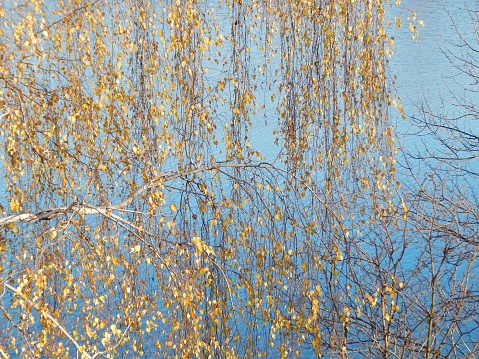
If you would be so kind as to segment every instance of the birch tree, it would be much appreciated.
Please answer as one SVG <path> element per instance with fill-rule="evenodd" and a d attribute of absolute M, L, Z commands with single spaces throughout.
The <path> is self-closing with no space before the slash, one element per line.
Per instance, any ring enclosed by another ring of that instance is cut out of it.
<path fill-rule="evenodd" d="M 394 42 L 386 33 L 385 9 L 393 5 L 381 0 L 292 1 L 260 0 L 231 1 L 69 0 L 7 0 L 2 3 L 0 37 L 0 140 L 5 189 L 0 208 L 0 287 L 1 356 L 33 358 L 100 357 L 222 358 L 380 355 L 384 357 L 409 353 L 401 333 L 402 288 L 407 284 L 401 271 L 405 245 L 400 222 L 407 218 L 408 206 L 401 196 L 395 176 L 396 144 L 388 113 L 393 96 L 388 86 L 387 63 Z"/>

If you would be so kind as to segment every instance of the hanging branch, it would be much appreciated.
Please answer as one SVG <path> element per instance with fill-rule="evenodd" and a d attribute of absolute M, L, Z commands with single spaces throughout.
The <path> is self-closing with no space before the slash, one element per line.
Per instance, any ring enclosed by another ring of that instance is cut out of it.
<path fill-rule="evenodd" d="M 86 352 L 84 348 L 78 344 L 78 343 L 63 326 L 61 326 L 58 322 L 50 313 L 43 309 L 38 308 L 34 303 L 30 300 L 18 289 L 13 287 L 7 283 L 3 283 L 4 286 L 18 295 L 29 304 L 36 309 L 43 315 L 47 318 L 67 337 L 73 344 L 76 348 L 82 355 L 84 357 L 88 359 L 92 359 L 98 356 L 98 353 L 92 356 Z"/>
<path fill-rule="evenodd" d="M 108 214 L 115 210 L 122 210 L 129 205 L 144 192 L 149 189 L 157 187 L 166 182 L 186 176 L 209 171 L 218 170 L 224 168 L 263 168 L 275 169 L 274 165 L 264 162 L 255 164 L 251 163 L 247 164 L 243 163 L 216 163 L 195 169 L 188 170 L 177 172 L 168 172 L 164 174 L 157 179 L 151 181 L 145 184 L 136 190 L 124 200 L 117 204 L 106 206 L 97 206 L 85 203 L 74 202 L 67 206 L 59 207 L 45 210 L 34 213 L 27 212 L 0 218 L 0 225 L 6 225 L 11 223 L 24 222 L 33 222 L 45 220 L 50 220 L 64 214 L 75 213 L 86 215 Z"/>

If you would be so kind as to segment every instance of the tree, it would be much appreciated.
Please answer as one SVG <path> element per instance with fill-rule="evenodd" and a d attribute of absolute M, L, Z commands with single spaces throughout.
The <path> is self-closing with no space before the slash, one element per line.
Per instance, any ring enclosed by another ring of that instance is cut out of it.
<path fill-rule="evenodd" d="M 396 147 L 388 113 L 391 99 L 386 69 L 392 41 L 386 34 L 384 14 L 388 1 L 227 1 L 210 3 L 198 0 L 163 1 L 50 1 L 26 0 L 14 3 L 5 0 L 1 9 L 1 138 L 7 197 L 2 208 L 0 247 L 1 321 L 6 329 L 0 334 L 0 355 L 28 357 L 238 357 L 363 356 L 400 357 L 433 352 L 424 345 L 434 334 L 417 334 L 409 327 L 422 306 L 413 296 L 418 290 L 413 271 L 405 263 L 411 231 L 409 201 L 400 191 L 395 174 Z M 258 128 L 266 121 L 267 145 L 258 146 Z"/>
<path fill-rule="evenodd" d="M 451 16 L 451 20 L 458 35 L 457 39 L 442 49 L 451 64 L 451 74 L 459 73 L 459 77 L 451 77 L 444 85 L 447 95 L 442 100 L 441 107 L 435 108 L 426 101 L 417 101 L 416 113 L 410 113 L 407 117 L 414 127 L 417 140 L 424 142 L 419 151 L 403 150 L 405 166 L 400 170 L 412 180 L 403 183 L 403 193 L 409 205 L 408 221 L 413 227 L 412 240 L 417 241 L 422 253 L 414 263 L 415 275 L 411 277 L 411 286 L 420 288 L 408 301 L 426 303 L 421 307 L 408 309 L 410 333 L 409 338 L 416 348 L 425 351 L 427 357 L 476 357 L 478 352 L 477 338 L 479 330 L 477 301 L 478 287 L 478 211 L 477 188 L 475 184 L 477 176 L 477 132 L 475 124 L 477 117 L 477 109 L 474 97 L 477 74 L 474 60 L 477 55 L 477 44 L 466 34 L 460 32 L 454 21 L 460 21 Z M 460 18 L 461 24 L 470 24 L 471 34 L 477 35 L 478 14 L 465 8 L 469 18 Z M 470 85 L 458 90 L 457 86 L 465 78 Z"/>

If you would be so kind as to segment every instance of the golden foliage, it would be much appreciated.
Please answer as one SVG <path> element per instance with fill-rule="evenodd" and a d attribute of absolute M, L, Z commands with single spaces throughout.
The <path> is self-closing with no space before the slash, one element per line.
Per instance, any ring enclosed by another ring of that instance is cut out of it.
<path fill-rule="evenodd" d="M 210 2 L 199 0 L 155 1 L 5 0 L 1 9 L 0 58 L 0 132 L 9 206 L 0 243 L 0 284 L 12 288 L 2 300 L 0 351 L 30 358 L 103 357 L 219 358 L 300 356 L 304 353 L 344 352 L 355 314 L 368 319 L 374 315 L 393 321 L 392 302 L 374 291 L 378 279 L 372 276 L 367 261 L 352 274 L 355 252 L 367 257 L 361 246 L 364 234 L 397 210 L 392 202 L 395 144 L 387 113 L 390 101 L 386 69 L 389 41 L 384 28 L 384 1 L 259 0 Z M 265 131 L 267 143 L 259 144 L 257 131 Z M 380 279 L 389 283 L 395 276 Z M 390 299 L 399 294 L 388 291 Z"/>

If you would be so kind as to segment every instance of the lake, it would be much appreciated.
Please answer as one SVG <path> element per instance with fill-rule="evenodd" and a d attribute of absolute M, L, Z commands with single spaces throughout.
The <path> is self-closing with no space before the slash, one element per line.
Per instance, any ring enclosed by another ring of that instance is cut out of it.
<path fill-rule="evenodd" d="M 403 19 L 402 28 L 398 29 L 392 24 L 389 29 L 389 34 L 395 38 L 395 53 L 390 62 L 390 72 L 396 76 L 395 90 L 401 98 L 406 116 L 417 116 L 419 112 L 418 108 L 426 99 L 432 107 L 454 113 L 456 109 L 452 104 L 445 103 L 441 100 L 449 97 L 449 90 L 462 92 L 462 86 L 469 84 L 469 79 L 461 75 L 458 70 L 452 67 L 444 52 L 458 42 L 457 30 L 452 24 L 451 18 L 456 20 L 456 25 L 463 35 L 470 40 L 474 40 L 471 23 L 465 12 L 465 5 L 460 1 L 451 0 L 440 2 L 403 0 L 399 9 L 395 8 L 389 11 L 391 20 L 397 15 Z M 274 116 L 269 115 L 264 122 L 258 122 L 252 132 L 251 137 L 252 145 L 263 153 L 269 159 L 274 159 L 278 152 L 272 141 L 272 130 L 276 123 Z M 430 146 L 437 146 L 428 139 L 419 139 L 415 134 L 417 130 L 409 119 L 401 119 L 393 109 L 391 110 L 392 119 L 396 126 L 398 137 L 405 148 L 412 151 L 415 147 L 422 152 L 425 141 Z M 413 15 L 407 9 L 414 9 L 417 14 L 417 19 L 424 22 L 424 27 L 418 26 L 420 40 L 413 40 L 405 17 Z M 5 182 L 0 180 L 0 204 L 7 206 Z M 473 1 L 468 1 L 469 5 L 474 6 Z M 269 113 L 275 113 L 272 106 Z M 4 166 L 0 163 L 0 172 Z"/>
<path fill-rule="evenodd" d="M 449 13 L 453 19 L 461 20 L 458 24 L 459 29 L 472 39 L 474 38 L 467 21 L 463 21 L 464 17 L 464 11 L 456 1 L 451 1 L 440 4 L 429 1 L 404 1 L 399 9 L 394 8 L 389 15 L 392 19 L 396 14 L 402 19 L 403 27 L 399 30 L 392 24 L 388 30 L 390 35 L 394 36 L 395 40 L 395 54 L 390 61 L 390 70 L 397 78 L 394 85 L 397 92 L 401 98 L 406 118 L 402 119 L 393 108 L 391 111 L 391 116 L 392 120 L 395 125 L 399 142 L 404 149 L 414 154 L 417 152 L 424 154 L 425 151 L 441 151 L 439 143 L 432 138 L 417 135 L 417 128 L 410 119 L 410 116 L 420 116 L 420 111 L 418 107 L 427 100 L 431 108 L 453 114 L 458 109 L 453 105 L 455 104 L 441 101 L 442 98 L 451 99 L 448 90 L 462 92 L 462 86 L 469 84 L 468 80 L 457 75 L 458 71 L 451 68 L 451 64 L 444 55 L 443 52 L 455 44 L 457 39 L 457 32 L 455 27 L 450 22 Z M 274 145 L 274 136 L 272 132 L 277 123 L 277 115 L 274 108 L 274 103 L 271 103 L 271 107 L 264 108 L 264 117 L 261 117 L 262 113 L 255 120 L 255 125 L 251 131 L 250 136 L 252 147 L 264 154 L 267 160 L 274 160 L 278 151 L 278 147 Z M 266 231 L 262 232 L 259 230 L 261 240 L 253 241 L 250 248 L 251 252 L 247 253 L 239 254 L 239 257 L 244 257 L 245 262 L 253 260 L 266 262 L 268 260 L 261 257 L 263 243 L 261 241 L 269 235 Z M 398 260 L 400 253 L 395 253 L 388 256 L 379 245 L 375 247 L 376 243 L 362 243 L 360 248 L 365 254 L 364 259 L 371 253 L 371 257 L 378 253 L 377 258 L 388 258 L 392 261 Z M 424 28 L 420 27 L 417 29 L 421 40 L 412 40 L 408 24 L 407 17 L 413 14 L 407 11 L 409 7 L 413 8 L 417 14 L 417 19 L 424 22 Z M 141 272 L 144 277 L 152 281 L 148 283 L 150 291 L 155 291 L 161 289 L 153 274 L 150 278 L 148 270 L 154 272 L 151 265 L 143 264 L 134 269 L 129 268 L 132 272 L 136 271 Z M 418 249 L 414 246 L 410 246 L 405 253 L 407 254 L 402 270 L 406 271 L 410 268 L 408 263 L 416 263 L 417 259 L 425 255 L 423 251 Z M 115 246 L 107 239 L 98 237 L 94 239 L 88 237 L 88 230 L 85 230 L 85 237 L 78 241 L 81 247 L 85 243 L 93 243 L 92 246 L 99 244 L 106 247 L 110 246 L 113 252 Z M 354 283 L 355 278 L 348 272 L 347 264 L 340 269 L 347 275 L 340 280 L 337 293 L 346 288 L 350 288 L 350 282 L 356 285 L 358 281 Z M 408 283 L 414 289 L 413 285 L 422 286 L 421 277 L 428 269 L 420 268 L 413 275 L 407 274 L 412 282 Z M 297 290 L 285 287 L 279 289 L 276 293 L 285 293 L 290 296 L 289 298 L 293 304 L 297 298 L 301 289 L 299 284 Z M 367 283 L 359 283 L 357 287 L 358 292 L 363 290 L 361 284 L 366 288 L 372 290 L 377 283 L 374 276 L 368 277 L 368 272 L 362 277 L 367 279 Z M 280 248 L 279 251 L 284 250 L 283 257 L 277 261 L 282 263 L 289 261 L 294 252 L 294 243 L 287 243 L 292 248 Z M 245 323 L 241 323 L 235 330 L 239 333 L 249 330 L 256 334 L 259 332 L 267 336 L 270 328 L 269 324 L 262 330 L 257 331 L 245 328 Z M 175 307 L 175 300 L 172 299 L 170 303 L 166 303 L 160 299 L 153 304 L 159 306 L 159 311 L 164 311 L 168 314 L 168 305 Z M 294 275 L 300 278 L 303 273 L 300 269 L 301 259 L 294 263 L 296 272 L 288 272 L 286 266 L 285 273 L 292 276 Z M 410 178 L 405 171 L 400 172 L 399 179 L 405 184 L 413 185 L 414 181 L 408 182 Z M 215 73 L 215 69 L 211 66 L 209 75 L 213 84 L 217 83 L 220 74 Z M 447 295 L 451 293 L 449 286 L 451 281 L 449 276 L 443 276 L 444 282 L 444 291 Z M 0 181 L 1 204 L 6 205 L 5 188 L 4 182 Z M 372 232 L 369 238 L 376 238 L 381 241 L 386 235 L 379 230 L 376 234 L 373 227 Z M 183 195 L 183 192 L 179 195 L 172 194 L 168 199 L 173 203 L 180 203 Z M 205 233 L 209 233 L 209 222 L 213 218 L 205 217 L 207 220 L 200 226 Z M 235 299 L 239 301 L 247 298 L 245 287 L 242 287 L 241 292 Z M 224 274 L 215 268 L 211 268 L 216 271 L 215 279 L 220 283 Z M 261 319 L 257 322 L 254 314 L 249 315 L 245 315 L 250 322 L 260 323 L 262 324 Z M 124 247 L 125 253 L 121 255 L 136 257 L 135 246 L 133 250 L 128 252 Z M 189 210 L 193 212 L 198 212 L 199 202 L 191 204 Z M 376 269 L 378 270 L 378 277 L 382 277 L 383 263 L 378 260 L 379 264 Z M 158 332 L 153 331 L 150 335 L 153 338 L 157 335 L 156 339 L 163 337 L 159 329 Z M 374 315 L 379 306 L 374 306 L 369 313 L 374 320 Z M 378 288 L 378 292 L 367 293 L 371 299 L 373 301 L 372 295 L 379 295 L 379 290 L 383 290 L 383 288 Z M 312 277 L 317 280 L 322 279 L 323 273 L 317 275 L 313 273 Z M 414 302 L 409 298 L 409 302 L 420 303 L 425 298 L 415 298 Z M 293 313 L 295 308 L 278 307 L 278 311 L 282 310 L 286 311 L 291 309 Z M 368 340 L 369 333 L 362 333 L 361 340 Z M 414 320 L 420 321 L 424 318 L 411 318 L 411 327 L 415 324 Z M 319 244 L 323 238 L 315 234 L 315 239 Z M 292 228 L 286 224 L 282 231 L 287 232 Z M 332 308 L 331 303 L 320 303 L 327 308 Z M 464 269 L 460 266 L 457 275 L 459 278 Z M 431 255 L 440 252 L 436 247 L 431 251 Z M 119 283 L 121 290 L 129 293 L 130 287 L 123 289 Z M 170 169 L 174 169 L 176 162 L 172 160 Z M 119 271 L 113 273 L 121 277 L 124 272 Z M 278 249 L 275 247 L 271 246 L 269 254 Z M 310 353 L 310 357 L 314 357 L 313 351 L 308 352 L 306 348 L 304 353 Z M 400 165 L 405 158 L 400 154 L 399 159 Z M 265 98 L 269 98 L 272 94 L 265 91 Z M 348 248 L 347 240 L 344 236 L 344 247 Z M 327 248 L 324 250 L 338 251 L 332 245 L 332 248 Z M 356 343 L 352 343 L 350 349 L 354 351 Z M 177 188 L 182 188 L 182 182 L 178 181 Z M 347 328 L 346 325 L 340 330 L 344 330 L 347 337 Z M 334 278 L 333 270 L 331 270 L 329 278 Z M 190 289 L 196 284 L 192 278 Z M 190 192 L 198 191 L 193 185 Z M 115 304 L 115 298 L 111 298 L 113 308 Z M 351 308 L 354 308 L 355 304 L 351 298 Z M 359 233 L 356 238 L 360 241 L 362 236 Z M 342 260 L 343 254 L 339 253 L 338 258 Z M 251 57 L 258 56 L 255 52 L 252 52 Z M 260 277 L 262 273 L 258 269 L 257 276 Z M 125 243 L 121 242 L 116 247 L 121 247 Z M 319 301 L 310 301 L 317 306 Z M 474 162 L 470 162 L 467 166 L 474 166 Z M 183 283 L 180 283 L 179 289 L 187 289 L 182 287 Z M 360 263 L 360 259 L 354 258 L 352 260 L 357 260 L 356 263 Z M 213 313 L 214 306 L 208 307 Z M 163 287 L 170 289 L 170 281 L 168 285 Z M 407 313 L 408 308 L 400 308 Z M 335 285 L 339 283 L 332 280 L 330 281 Z M 417 172 L 413 169 L 414 173 L 422 174 L 419 170 Z M 195 299 L 202 300 L 198 294 Z M 296 206 L 298 203 L 292 203 L 291 206 Z M 237 278 L 243 279 L 240 273 Z M 407 302 L 396 302 L 400 305 Z M 384 248 L 388 249 L 392 248 L 385 245 Z M 81 268 L 73 268 L 79 272 Z M 306 298 L 303 303 L 307 306 Z M 308 271 L 313 271 L 310 266 Z M 391 278 L 386 277 L 386 282 Z M 195 219 L 197 215 L 190 217 Z M 171 247 L 175 251 L 177 247 Z M 329 288 L 323 288 L 324 292 Z M 252 341 L 258 341 L 256 337 Z M 223 13 L 218 16 L 225 16 Z M 395 304 L 389 303 L 392 307 Z M 172 189 L 174 194 L 176 189 Z M 362 268 L 367 268 L 366 264 Z M 193 299 L 193 289 L 191 295 Z M 345 251 L 344 256 L 348 255 Z M 421 163 L 413 161 L 416 164 Z M 398 284 L 399 288 L 403 286 Z M 188 280 L 188 276 L 184 276 Z M 169 280 L 165 279 L 165 283 Z M 270 212 L 270 217 L 273 217 Z M 193 259 L 190 259 L 193 264 Z M 106 313 L 109 315 L 113 313 Z M 173 212 L 177 211 L 172 209 Z"/>
<path fill-rule="evenodd" d="M 463 89 L 471 90 L 471 80 L 455 67 L 448 58 L 454 55 L 460 56 L 461 51 L 467 50 L 458 46 L 461 42 L 458 33 L 466 40 L 477 46 L 477 41 L 473 30 L 474 26 L 465 7 L 475 10 L 478 5 L 473 1 L 416 1 L 406 0 L 401 2 L 400 11 L 393 13 L 404 18 L 413 14 L 407 9 L 415 9 L 418 20 L 424 21 L 424 27 L 418 26 L 419 40 L 413 40 L 407 22 L 403 20 L 403 26 L 400 30 L 391 27 L 391 33 L 395 38 L 395 55 L 391 58 L 390 66 L 392 73 L 397 76 L 396 85 L 397 92 L 401 98 L 406 116 L 420 117 L 421 113 L 420 108 L 427 104 L 438 113 L 445 113 L 451 116 L 458 115 L 461 111 L 451 93 L 453 92 L 460 97 L 464 96 L 477 103 L 479 98 L 476 94 Z M 414 153 L 424 153 L 426 148 L 432 151 L 438 150 L 438 143 L 428 137 L 421 137 L 417 135 L 418 129 L 413 122 L 408 118 L 404 120 L 394 115 L 399 138 L 405 149 Z M 479 170 L 477 162 L 468 164 Z M 479 130 L 478 124 L 472 124 L 472 129 Z"/>

